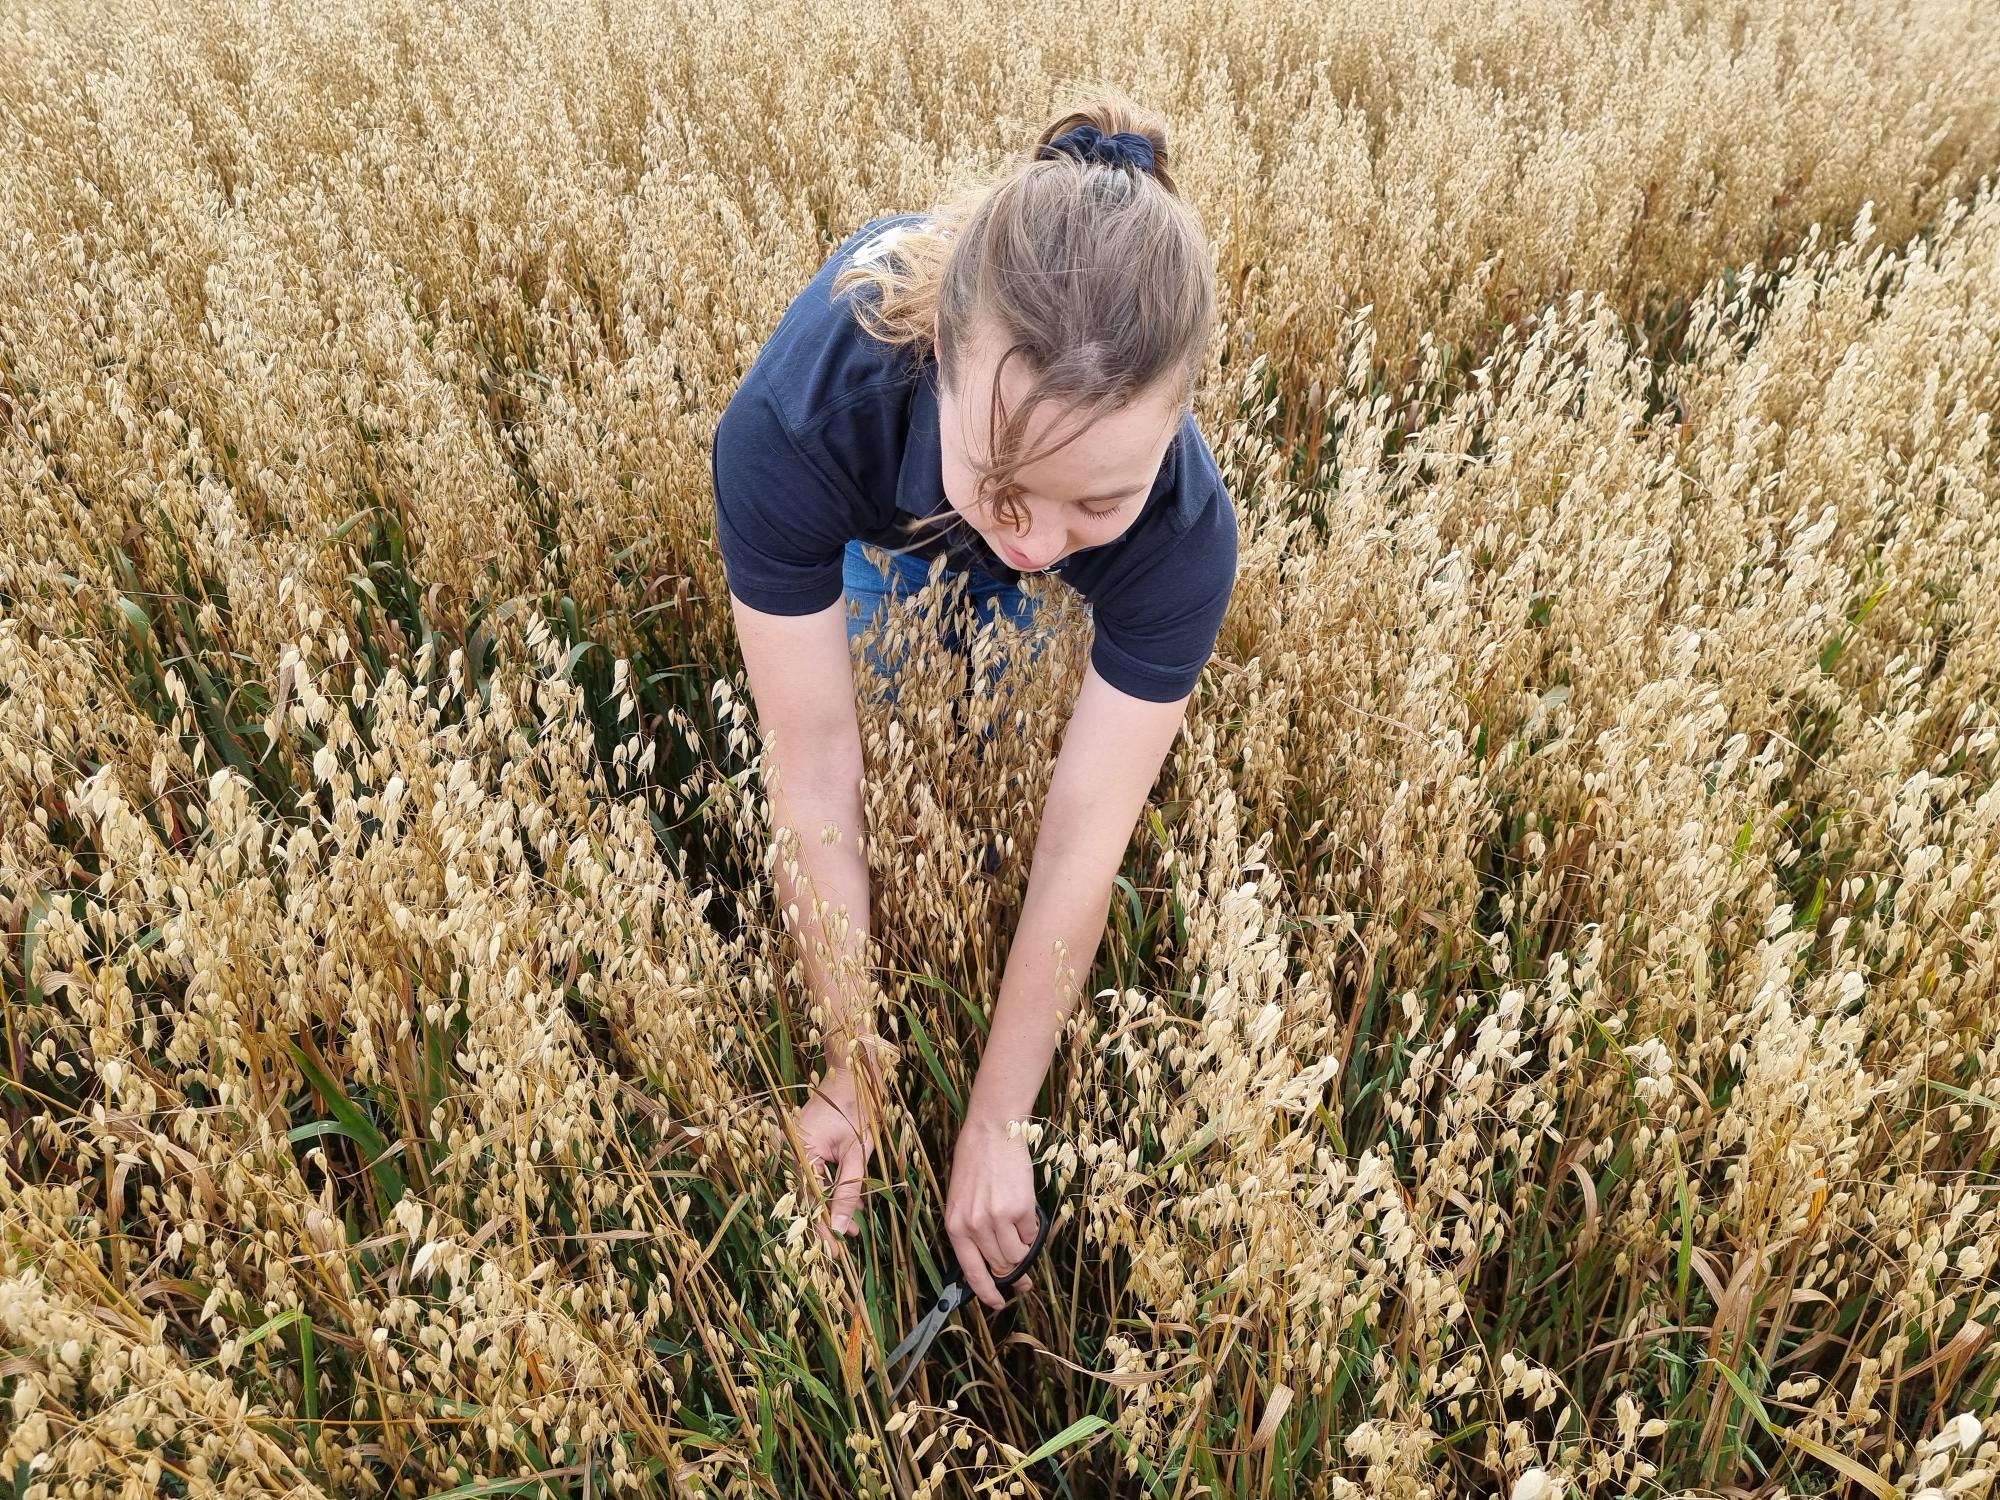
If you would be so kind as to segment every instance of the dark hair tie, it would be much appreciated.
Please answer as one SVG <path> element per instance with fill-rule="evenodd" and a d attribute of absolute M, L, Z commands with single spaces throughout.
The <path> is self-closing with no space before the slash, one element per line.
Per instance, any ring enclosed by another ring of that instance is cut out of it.
<path fill-rule="evenodd" d="M 1086 122 L 1041 145 L 1037 151 L 1036 160 L 1049 160 L 1061 155 L 1068 155 L 1082 161 L 1135 168 L 1151 175 L 1155 167 L 1155 149 L 1152 141 L 1141 133 L 1125 131 L 1105 135 L 1094 125 Z"/>

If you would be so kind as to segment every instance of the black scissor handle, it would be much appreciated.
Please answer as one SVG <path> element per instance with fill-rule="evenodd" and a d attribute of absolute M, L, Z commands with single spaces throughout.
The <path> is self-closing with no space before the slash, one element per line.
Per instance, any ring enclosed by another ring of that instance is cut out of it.
<path fill-rule="evenodd" d="M 1038 1203 L 1038 1229 L 1034 1240 L 1022 1261 L 1005 1275 L 993 1278 L 996 1288 L 1004 1290 L 1008 1288 L 1025 1272 L 1041 1251 L 1051 1223 L 1049 1213 Z"/>

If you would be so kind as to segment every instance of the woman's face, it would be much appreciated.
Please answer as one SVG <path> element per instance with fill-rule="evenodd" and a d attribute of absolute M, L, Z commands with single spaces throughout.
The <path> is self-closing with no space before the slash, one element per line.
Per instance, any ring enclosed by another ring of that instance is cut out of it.
<path fill-rule="evenodd" d="M 1138 518 L 1179 424 L 1180 410 L 1157 398 L 1142 399 L 1100 419 L 1088 432 L 1019 471 L 1017 498 L 1026 516 L 1025 529 L 1011 529 L 987 506 L 974 507 L 979 482 L 973 461 L 987 457 L 993 361 L 983 346 L 961 363 L 963 389 L 955 395 L 940 386 L 940 435 L 945 493 L 955 512 L 981 535 L 1004 562 L 1022 572 L 1043 570 L 1070 553 L 1114 541 Z M 1052 400 L 1035 411 L 1025 440 L 1028 451 L 1065 435 L 1076 419 Z M 1031 381 L 1021 359 L 1014 359 L 1002 384 L 1002 399 L 1008 412 L 1020 409 Z"/>

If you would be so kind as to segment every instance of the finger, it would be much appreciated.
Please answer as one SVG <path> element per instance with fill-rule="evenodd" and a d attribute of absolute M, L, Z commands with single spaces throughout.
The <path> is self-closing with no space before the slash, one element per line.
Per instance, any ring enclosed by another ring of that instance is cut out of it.
<path fill-rule="evenodd" d="M 819 1207 L 825 1203 L 833 1189 L 837 1162 L 834 1157 L 816 1149 L 808 1155 L 806 1176 L 811 1186 L 805 1198 L 812 1206 Z"/>
<path fill-rule="evenodd" d="M 1033 1253 L 1036 1235 L 1040 1232 L 1040 1213 L 1031 1211 L 1022 1218 L 1016 1220 L 1012 1226 L 1022 1245 L 1020 1257 L 1014 1264 L 1019 1265 Z M 1030 1290 L 1033 1284 L 1032 1278 L 1024 1274 L 1015 1283 L 1012 1289 L 1016 1293 Z"/>
<path fill-rule="evenodd" d="M 835 1165 L 830 1159 L 816 1155 L 811 1161 L 808 1176 L 811 1186 L 805 1195 L 805 1205 L 813 1220 L 816 1235 L 823 1247 L 833 1250 L 839 1247 L 839 1238 L 830 1224 L 831 1216 L 830 1201 L 834 1188 L 832 1177 Z"/>
<path fill-rule="evenodd" d="M 840 1174 L 832 1195 L 831 1210 L 831 1227 L 835 1233 L 848 1234 L 854 1226 L 854 1219 L 862 1187 L 864 1153 L 858 1144 L 842 1154 L 840 1161 Z"/>
<path fill-rule="evenodd" d="M 1041 1215 L 1039 1210 L 1032 1205 L 1015 1222 L 1015 1230 L 1021 1237 L 1024 1249 L 1024 1255 L 1030 1252 L 1041 1229 Z"/>
<path fill-rule="evenodd" d="M 1010 1289 L 999 1286 L 998 1278 L 1007 1274 L 1022 1261 L 1024 1255 L 1012 1253 L 1002 1246 L 1012 1237 L 1010 1227 L 1003 1222 L 990 1226 L 981 1242 L 984 1256 L 982 1269 L 993 1283 L 993 1288 L 998 1301 L 991 1305 L 1003 1309 L 1010 1295 Z"/>
<path fill-rule="evenodd" d="M 996 1311 L 1005 1307 L 1004 1299 L 994 1284 L 981 1247 L 970 1233 L 959 1232 L 950 1235 L 959 1263 L 961 1275 L 976 1298 Z"/>
<path fill-rule="evenodd" d="M 804 1209 L 811 1216 L 818 1237 L 823 1246 L 832 1249 L 839 1245 L 839 1232 L 834 1224 L 835 1164 L 832 1159 L 815 1160 L 811 1177 L 814 1189 L 805 1196 Z"/>
<path fill-rule="evenodd" d="M 995 1252 L 992 1258 L 992 1268 L 996 1275 L 1004 1275 L 1026 1260 L 1032 1237 L 1026 1240 L 1022 1239 L 1015 1223 L 1003 1221 L 992 1228 L 992 1242 Z"/>
<path fill-rule="evenodd" d="M 844 1243 L 831 1225 L 829 1213 L 816 1208 L 812 1213 L 814 1233 L 822 1248 L 830 1254 L 839 1253 L 844 1247 Z"/>

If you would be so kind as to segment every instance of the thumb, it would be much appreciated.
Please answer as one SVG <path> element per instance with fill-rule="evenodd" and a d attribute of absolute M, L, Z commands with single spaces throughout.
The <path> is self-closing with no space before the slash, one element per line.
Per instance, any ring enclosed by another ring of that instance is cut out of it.
<path fill-rule="evenodd" d="M 855 1140 L 839 1156 L 839 1179 L 831 1196 L 831 1226 L 836 1233 L 847 1234 L 852 1228 L 862 1186 L 862 1176 L 866 1153 L 859 1141 Z"/>

